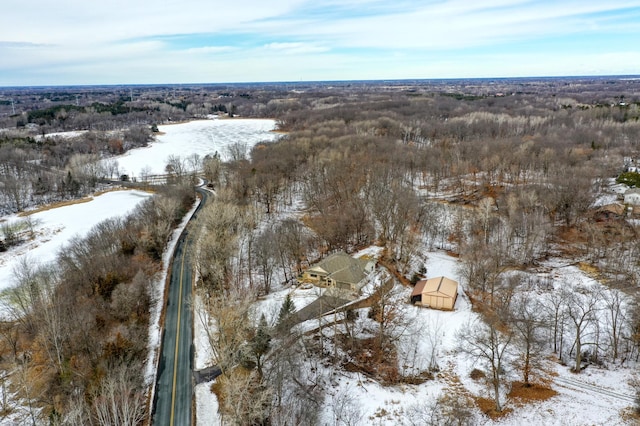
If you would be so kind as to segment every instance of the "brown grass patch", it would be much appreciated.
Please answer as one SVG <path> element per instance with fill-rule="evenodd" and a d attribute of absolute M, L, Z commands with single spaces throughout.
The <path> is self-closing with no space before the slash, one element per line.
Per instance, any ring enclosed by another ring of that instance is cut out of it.
<path fill-rule="evenodd" d="M 561 225 L 558 231 L 557 235 L 566 241 L 571 242 L 582 242 L 586 241 L 586 237 L 585 237 L 584 233 L 575 227 L 571 226 Z"/>
<path fill-rule="evenodd" d="M 29 216 L 33 214 L 54 209 L 61 207 L 64 207 L 72 205 L 86 203 L 92 201 L 94 197 L 86 197 L 80 199 L 70 200 L 49 204 L 39 207 L 35 209 L 19 213 L 18 216 L 21 217 Z"/>
<path fill-rule="evenodd" d="M 477 381 L 486 377 L 486 374 L 482 371 L 478 369 L 473 369 L 470 374 L 470 378 L 474 380 L 475 381 Z"/>
<path fill-rule="evenodd" d="M 590 277 L 597 280 L 601 280 L 602 276 L 600 269 L 593 265 L 589 263 L 585 262 L 579 262 L 578 265 L 579 269 L 589 276 Z"/>
<path fill-rule="evenodd" d="M 545 401 L 557 395 L 557 392 L 549 387 L 539 383 L 531 383 L 528 387 L 522 382 L 517 381 L 512 383 L 511 389 L 508 395 L 509 398 L 516 399 L 521 402 L 526 403 Z"/>
<path fill-rule="evenodd" d="M 429 381 L 433 380 L 434 377 L 432 373 L 428 371 L 422 371 L 420 374 L 411 376 L 405 376 L 401 377 L 400 382 L 405 384 L 414 385 L 419 385 Z"/>
<path fill-rule="evenodd" d="M 627 422 L 631 424 L 640 424 L 640 413 L 637 411 L 632 407 L 627 407 L 620 412 L 620 415 L 623 421 Z"/>
<path fill-rule="evenodd" d="M 121 191 L 127 191 L 132 190 L 132 188 L 111 188 L 104 190 L 95 192 L 92 196 L 84 197 L 79 199 L 69 200 L 53 203 L 41 206 L 31 210 L 18 213 L 18 217 L 24 217 L 29 216 L 33 214 L 58 208 L 63 207 L 79 204 L 86 203 L 94 200 L 94 198 L 110 192 Z M 147 188 L 133 188 L 133 189 L 151 193 L 156 192 Z"/>
<path fill-rule="evenodd" d="M 478 408 L 486 415 L 492 419 L 498 419 L 503 417 L 507 415 L 513 411 L 513 410 L 509 408 L 505 408 L 501 411 L 497 411 L 495 405 L 495 401 L 492 399 L 480 397 L 475 397 L 475 402 Z"/>
<path fill-rule="evenodd" d="M 375 379 L 386 385 L 399 384 L 404 379 L 401 375 L 397 365 L 397 355 L 395 348 L 387 346 L 381 350 L 378 345 L 376 338 L 358 339 L 353 343 L 346 339 L 346 336 L 342 336 L 343 349 L 346 349 L 350 354 L 351 360 L 347 360 L 342 363 L 342 367 L 347 371 L 352 372 L 359 372 Z M 420 376 L 415 379 L 420 381 Z"/>

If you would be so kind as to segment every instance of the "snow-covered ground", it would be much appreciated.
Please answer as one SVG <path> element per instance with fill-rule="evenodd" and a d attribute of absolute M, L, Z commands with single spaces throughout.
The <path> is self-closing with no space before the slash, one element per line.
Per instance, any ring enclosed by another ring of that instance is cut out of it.
<path fill-rule="evenodd" d="M 123 155 L 114 158 L 118 162 L 120 174 L 127 174 L 131 177 L 139 176 L 142 169 L 147 168 L 146 173 L 151 174 L 164 174 L 167 160 L 172 155 L 185 159 L 193 154 L 198 154 L 201 158 L 208 154 L 213 155 L 217 152 L 224 159 L 227 155 L 227 148 L 237 143 L 245 144 L 247 149 L 262 141 L 273 141 L 278 138 L 278 134 L 273 132 L 275 125 L 275 121 L 270 119 L 216 119 L 200 120 L 176 124 L 157 126 L 160 133 L 148 147 L 133 149 Z"/>
<path fill-rule="evenodd" d="M 474 381 L 470 376 L 472 369 L 481 367 L 476 361 L 460 351 L 458 332 L 478 318 L 478 314 L 472 311 L 470 303 L 462 287 L 454 311 L 446 312 L 411 306 L 407 302 L 403 307 L 403 313 L 412 325 L 399 344 L 400 352 L 417 354 L 411 361 L 418 369 L 427 369 L 431 357 L 432 341 L 438 346 L 434 352 L 440 372 L 434 378 L 420 385 L 384 386 L 362 374 L 329 368 L 326 373 L 331 385 L 328 389 L 321 424 L 344 424 L 336 421 L 336 406 L 351 413 L 351 425 L 403 425 L 420 423 L 409 423 L 408 416 L 422 407 L 432 407 L 443 394 L 450 391 L 457 381 L 475 396 L 490 396 L 492 391 L 483 383 Z M 553 380 L 551 387 L 559 394 L 546 401 L 524 405 L 512 400 L 505 400 L 504 406 L 513 411 L 499 420 L 490 420 L 475 408 L 473 424 L 516 426 L 524 424 L 580 426 L 585 425 L 617 425 L 634 424 L 632 420 L 625 420 L 624 412 L 632 405 L 634 393 L 630 383 L 636 375 L 634 368 L 611 365 L 604 367 L 590 366 L 578 375 L 571 373 L 568 366 L 550 360 L 546 371 Z M 577 290 L 581 288 L 597 285 L 596 281 L 578 268 L 556 260 L 552 260 L 543 266 L 553 283 Z M 317 297 L 314 290 L 285 289 L 270 294 L 255 305 L 255 314 L 275 315 L 287 293 L 292 295 L 298 310 Z M 458 260 L 441 251 L 427 252 L 426 268 L 428 277 L 445 275 L 463 283 L 458 270 Z M 199 425 L 217 424 L 216 400 L 209 390 L 212 381 L 198 386 L 196 392 Z M 518 371 L 511 369 L 506 373 L 507 382 L 519 379 Z M 399 287 L 400 297 L 408 298 L 410 290 Z M 372 248 L 359 253 L 375 255 L 376 249 Z M 303 329 L 312 329 L 315 325 L 305 323 L 300 325 Z M 361 320 L 367 321 L 366 315 L 360 315 Z M 317 324 L 317 319 L 307 322 Z"/>
<path fill-rule="evenodd" d="M 478 314 L 472 311 L 470 303 L 462 288 L 453 313 L 404 305 L 404 314 L 411 323 L 419 326 L 409 328 L 399 345 L 400 352 L 419 354 L 411 360 L 418 368 L 427 369 L 430 359 L 432 341 L 438 345 L 435 354 L 441 374 L 436 374 L 434 379 L 419 385 L 382 386 L 377 382 L 360 374 L 341 370 L 331 372 L 331 381 L 334 385 L 329 394 L 323 416 L 325 424 L 334 424 L 335 415 L 332 406 L 334 399 L 349 395 L 352 412 L 360 413 L 360 420 L 353 424 L 370 425 L 408 424 L 406 415 L 417 406 L 433 406 L 451 383 L 451 378 L 456 376 L 465 388 L 477 396 L 491 396 L 491 390 L 483 384 L 474 381 L 468 374 L 475 368 L 481 368 L 474 359 L 459 351 L 459 341 L 458 332 L 478 318 Z M 622 412 L 632 405 L 634 392 L 630 384 L 636 374 L 634 368 L 611 365 L 606 368 L 590 366 L 578 375 L 571 373 L 568 367 L 552 361 L 548 366 L 551 376 L 557 375 L 551 387 L 559 394 L 547 401 L 521 406 L 516 405 L 516 401 L 506 401 L 505 407 L 514 411 L 503 418 L 494 421 L 489 419 L 476 410 L 474 424 L 516 426 L 524 424 L 547 425 L 613 425 L 634 424 L 624 422 Z M 426 271 L 429 277 L 445 275 L 463 283 L 458 272 L 458 260 L 440 251 L 427 253 Z M 553 268 L 553 281 L 575 289 L 594 284 L 594 280 L 576 267 L 563 265 L 552 261 L 547 267 Z M 518 372 L 513 369 L 506 374 L 507 381 L 519 379 Z M 410 290 L 405 288 L 403 296 L 408 300 Z"/>
<path fill-rule="evenodd" d="M 109 192 L 93 197 L 90 201 L 51 209 L 35 213 L 29 216 L 29 220 L 33 223 L 34 239 L 0 254 L 0 291 L 14 284 L 13 270 L 26 258 L 31 262 L 46 263 L 54 260 L 60 248 L 71 239 L 76 236 L 81 237 L 86 234 L 92 227 L 106 219 L 129 214 L 140 202 L 152 195 L 135 189 Z M 0 217 L 0 222 L 14 224 L 28 219 L 15 215 Z"/>
<path fill-rule="evenodd" d="M 35 140 L 39 141 L 45 138 L 57 138 L 68 139 L 77 137 L 82 135 L 88 131 L 84 130 L 78 130 L 76 131 L 56 132 L 48 133 L 43 136 L 41 134 L 34 136 Z"/>

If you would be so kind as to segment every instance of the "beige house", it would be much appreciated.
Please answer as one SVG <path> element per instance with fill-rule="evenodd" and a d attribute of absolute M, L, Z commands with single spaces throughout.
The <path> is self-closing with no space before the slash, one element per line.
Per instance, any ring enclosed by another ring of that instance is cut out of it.
<path fill-rule="evenodd" d="M 319 286 L 334 288 L 351 291 L 359 291 L 366 281 L 365 278 L 375 269 L 375 261 L 370 259 L 356 259 L 343 252 L 337 252 L 329 256 L 320 262 L 307 269 L 298 280 L 301 282 L 309 282 Z"/>
<path fill-rule="evenodd" d="M 421 306 L 444 310 L 453 310 L 454 308 L 458 293 L 458 283 L 451 279 L 442 276 L 425 280 L 421 280 L 417 282 L 411 295 L 411 303 Z"/>

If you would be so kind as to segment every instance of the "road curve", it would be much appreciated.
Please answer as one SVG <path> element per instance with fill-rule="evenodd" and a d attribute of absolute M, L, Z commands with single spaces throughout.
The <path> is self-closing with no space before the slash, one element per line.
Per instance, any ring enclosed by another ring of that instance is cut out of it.
<path fill-rule="evenodd" d="M 192 224 L 200 209 L 207 201 L 209 193 L 201 188 L 196 189 L 201 194 L 202 199 L 185 230 L 180 237 L 174 252 L 165 315 L 164 329 L 158 367 L 154 405 L 152 412 L 153 425 L 164 426 L 186 426 L 191 424 L 192 414 L 193 378 L 192 374 L 193 358 L 193 349 L 192 308 L 191 301 L 192 297 L 193 271 L 191 256 L 194 238 L 190 233 L 193 228 Z"/>

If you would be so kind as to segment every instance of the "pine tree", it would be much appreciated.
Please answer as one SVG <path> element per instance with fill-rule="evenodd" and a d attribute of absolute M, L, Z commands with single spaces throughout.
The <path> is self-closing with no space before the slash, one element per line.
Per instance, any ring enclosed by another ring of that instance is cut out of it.
<path fill-rule="evenodd" d="M 259 377 L 262 377 L 262 360 L 264 356 L 270 349 L 271 336 L 265 316 L 263 314 L 260 320 L 254 337 L 251 343 L 251 350 L 254 356 Z"/>
<path fill-rule="evenodd" d="M 283 303 L 279 312 L 278 319 L 278 324 L 281 324 L 293 314 L 296 310 L 295 304 L 288 293 Z"/>

